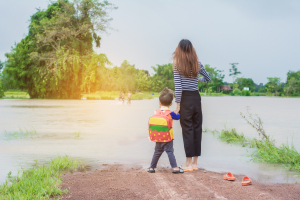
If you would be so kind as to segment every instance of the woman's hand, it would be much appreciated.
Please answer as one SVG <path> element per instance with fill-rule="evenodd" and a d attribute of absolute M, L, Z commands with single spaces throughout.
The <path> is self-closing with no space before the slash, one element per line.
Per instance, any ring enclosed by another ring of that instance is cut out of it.
<path fill-rule="evenodd" d="M 179 114 L 180 108 L 180 103 L 177 103 L 177 107 L 175 111 L 173 111 L 177 114 Z"/>

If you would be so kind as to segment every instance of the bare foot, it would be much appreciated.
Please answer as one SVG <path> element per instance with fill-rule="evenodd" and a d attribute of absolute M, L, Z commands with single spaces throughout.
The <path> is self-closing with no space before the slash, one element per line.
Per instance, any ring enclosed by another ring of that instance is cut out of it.
<path fill-rule="evenodd" d="M 187 164 L 183 165 L 180 167 L 183 169 L 192 169 L 193 168 L 192 165 L 185 165 Z"/>
<path fill-rule="evenodd" d="M 197 164 L 192 164 L 192 168 L 197 168 L 198 170 L 198 168 Z"/>

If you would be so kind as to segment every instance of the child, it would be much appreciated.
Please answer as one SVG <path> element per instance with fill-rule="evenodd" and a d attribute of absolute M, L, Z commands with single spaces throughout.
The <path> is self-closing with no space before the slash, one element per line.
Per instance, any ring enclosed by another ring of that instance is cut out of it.
<path fill-rule="evenodd" d="M 131 104 L 132 93 L 130 89 L 128 92 L 128 99 L 127 104 Z"/>
<path fill-rule="evenodd" d="M 125 102 L 125 92 L 122 92 L 122 101 L 123 103 L 122 104 L 126 103 Z"/>
<path fill-rule="evenodd" d="M 152 159 L 151 166 L 146 170 L 150 173 L 155 173 L 155 169 L 157 166 L 158 161 L 163 152 L 165 151 L 168 155 L 171 166 L 173 169 L 173 173 L 184 173 L 183 169 L 177 166 L 176 160 L 174 154 L 173 142 L 173 138 L 168 142 L 156 142 L 155 151 Z M 171 119 L 172 122 L 172 119 L 178 120 L 180 119 L 180 115 L 169 111 L 169 107 L 172 105 L 173 97 L 173 91 L 167 88 L 164 88 L 160 95 L 159 99 L 160 111 L 164 112 L 167 111 L 171 113 L 167 116 Z"/>

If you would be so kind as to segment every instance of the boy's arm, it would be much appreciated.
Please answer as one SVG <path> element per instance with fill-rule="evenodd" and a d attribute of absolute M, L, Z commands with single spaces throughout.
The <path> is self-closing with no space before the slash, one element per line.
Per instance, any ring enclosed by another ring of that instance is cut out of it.
<path fill-rule="evenodd" d="M 175 112 L 171 112 L 170 114 L 172 118 L 172 119 L 177 120 L 181 119 L 180 118 L 180 114 L 176 114 Z"/>

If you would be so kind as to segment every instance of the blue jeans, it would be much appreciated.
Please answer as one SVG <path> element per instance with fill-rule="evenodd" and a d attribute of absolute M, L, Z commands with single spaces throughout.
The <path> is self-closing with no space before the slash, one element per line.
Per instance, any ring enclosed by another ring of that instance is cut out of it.
<path fill-rule="evenodd" d="M 177 165 L 176 160 L 174 155 L 173 140 L 169 142 L 156 142 L 155 151 L 152 160 L 150 168 L 156 168 L 157 166 L 158 161 L 164 151 L 168 154 L 169 159 L 171 167 L 173 168 L 177 167 Z"/>

